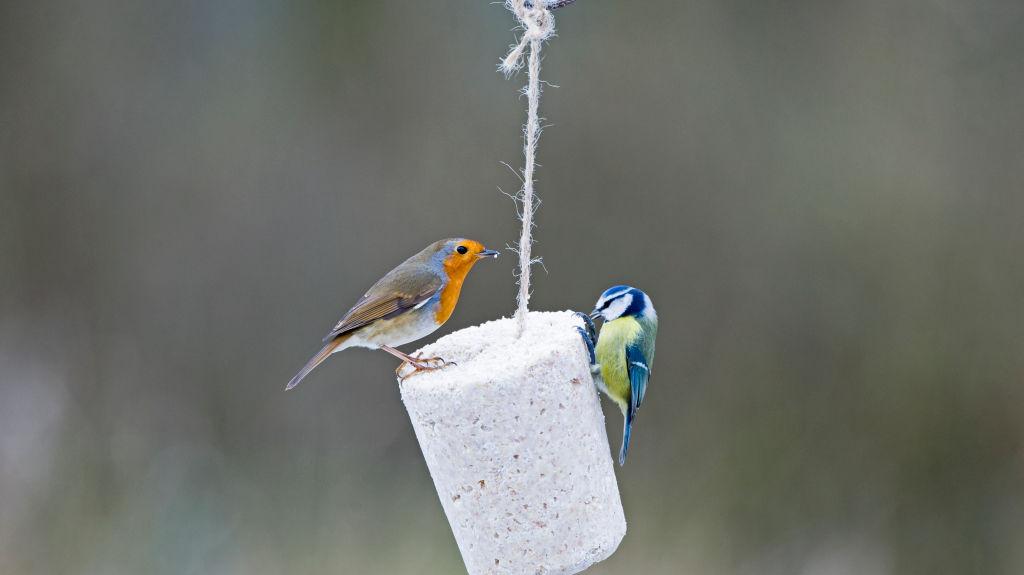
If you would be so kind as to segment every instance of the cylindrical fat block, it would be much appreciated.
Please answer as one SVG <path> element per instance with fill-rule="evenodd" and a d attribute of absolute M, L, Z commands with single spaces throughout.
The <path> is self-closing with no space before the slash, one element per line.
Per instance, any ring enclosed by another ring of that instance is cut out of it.
<path fill-rule="evenodd" d="M 583 323 L 569 312 L 530 312 L 526 332 L 517 340 L 515 320 L 505 318 L 455 332 L 422 349 L 423 357 L 439 357 L 457 364 L 440 370 L 412 375 L 401 384 L 401 393 L 443 507 L 470 575 L 493 574 L 574 574 L 611 555 L 625 534 L 626 525 L 598 396 L 589 369 L 585 346 L 575 328 Z"/>

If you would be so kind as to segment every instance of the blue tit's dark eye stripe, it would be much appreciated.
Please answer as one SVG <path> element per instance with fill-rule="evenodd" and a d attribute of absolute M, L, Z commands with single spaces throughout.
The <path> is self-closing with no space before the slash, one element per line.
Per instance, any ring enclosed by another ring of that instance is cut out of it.
<path fill-rule="evenodd" d="M 630 293 L 632 300 L 629 306 L 622 315 L 638 315 L 644 311 L 645 305 L 645 301 L 642 293 L 637 290 L 632 290 Z"/>

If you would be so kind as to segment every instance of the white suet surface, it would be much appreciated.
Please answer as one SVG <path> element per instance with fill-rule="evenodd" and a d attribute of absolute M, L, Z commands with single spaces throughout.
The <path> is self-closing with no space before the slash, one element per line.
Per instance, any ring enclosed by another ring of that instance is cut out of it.
<path fill-rule="evenodd" d="M 570 312 L 529 312 L 526 330 L 518 340 L 515 320 L 501 319 L 455 332 L 420 350 L 424 357 L 438 356 L 458 364 L 441 370 L 414 375 L 401 384 L 401 394 L 445 512 L 470 575 L 529 574 L 575 574 L 612 554 L 625 534 L 626 526 L 599 399 L 590 374 L 586 350 L 575 327 L 583 323 Z"/>

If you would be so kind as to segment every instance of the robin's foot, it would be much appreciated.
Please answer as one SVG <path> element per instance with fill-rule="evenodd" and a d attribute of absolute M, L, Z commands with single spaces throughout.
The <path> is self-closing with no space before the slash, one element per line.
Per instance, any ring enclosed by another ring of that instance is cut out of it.
<path fill-rule="evenodd" d="M 396 370 L 396 375 L 401 382 L 411 376 L 419 373 L 441 369 L 449 365 L 455 365 L 455 362 L 449 362 L 439 357 L 424 358 L 419 355 L 412 356 L 401 364 Z"/>
<path fill-rule="evenodd" d="M 575 328 L 578 332 L 583 340 L 589 355 L 589 359 L 592 371 L 597 365 L 595 350 L 596 329 L 594 323 L 588 315 L 580 312 L 574 312 L 574 315 L 582 319 L 584 326 Z"/>

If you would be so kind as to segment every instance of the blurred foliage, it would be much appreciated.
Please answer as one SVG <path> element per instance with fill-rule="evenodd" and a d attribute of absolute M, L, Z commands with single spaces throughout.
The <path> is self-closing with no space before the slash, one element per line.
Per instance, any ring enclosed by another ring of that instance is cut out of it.
<path fill-rule="evenodd" d="M 292 394 L 281 390 L 333 322 L 380 274 L 433 239 L 462 234 L 498 246 L 517 237 L 514 208 L 497 188 L 514 192 L 519 182 L 500 162 L 518 163 L 524 102 L 494 68 L 512 38 L 510 15 L 490 2 L 48 0 L 0 5 L 0 572 L 7 574 L 458 573 L 462 564 L 400 402 L 387 354 L 353 351 L 334 358 Z M 549 270 L 534 277 L 536 309 L 586 308 L 609 284 L 631 282 L 652 294 L 662 319 L 658 361 L 628 465 L 619 475 L 631 530 L 617 553 L 591 573 L 840 574 L 1021 573 L 1024 569 L 1024 263 L 1024 4 L 1013 0 L 808 1 L 668 0 L 637 2 L 583 0 L 557 14 L 560 35 L 546 52 L 544 114 L 552 124 L 540 143 L 538 250 Z M 513 311 L 512 258 L 476 271 L 444 333 Z M 617 439 L 620 416 L 609 409 L 610 432 Z"/>

